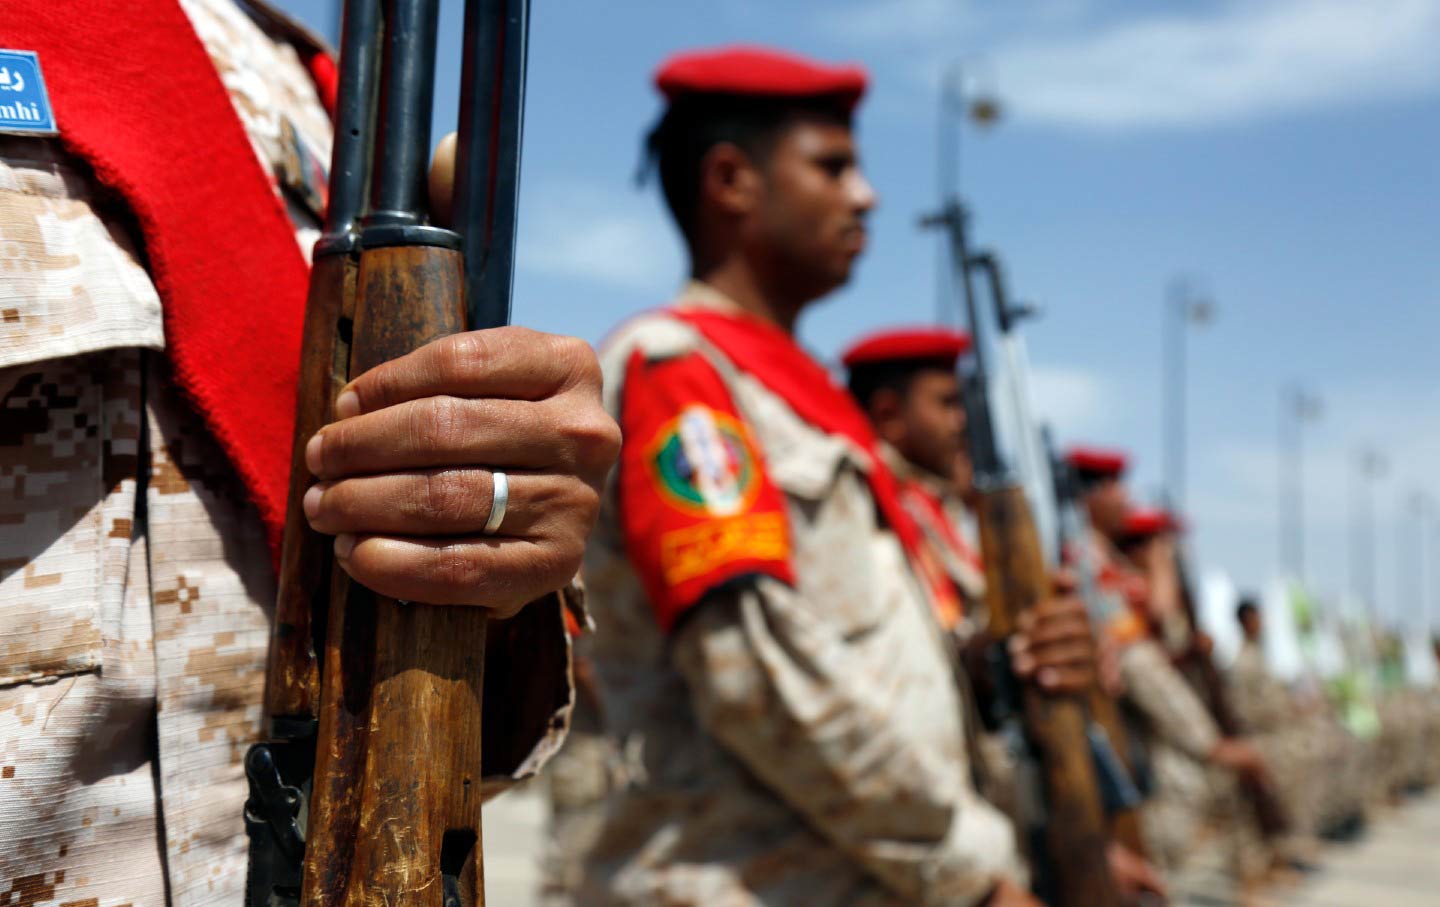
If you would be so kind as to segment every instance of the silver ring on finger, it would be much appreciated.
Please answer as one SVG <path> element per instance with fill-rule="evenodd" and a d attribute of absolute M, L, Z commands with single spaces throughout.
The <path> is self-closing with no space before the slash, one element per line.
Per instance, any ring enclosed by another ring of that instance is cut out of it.
<path fill-rule="evenodd" d="M 483 534 L 490 535 L 494 534 L 499 530 L 507 511 L 509 496 L 509 486 L 507 474 L 497 470 L 493 474 L 493 492 L 491 512 L 483 528 Z"/>

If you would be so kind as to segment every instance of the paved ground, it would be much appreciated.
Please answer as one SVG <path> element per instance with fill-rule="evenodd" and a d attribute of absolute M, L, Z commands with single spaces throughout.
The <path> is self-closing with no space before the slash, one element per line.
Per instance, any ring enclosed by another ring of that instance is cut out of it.
<path fill-rule="evenodd" d="M 1263 907 L 1440 907 L 1440 791 L 1433 790 L 1425 796 L 1379 814 L 1364 837 L 1354 843 L 1329 846 L 1319 857 L 1320 869 L 1293 889 L 1268 891 L 1262 899 Z M 1177 881 L 1179 907 L 1229 907 L 1234 904 L 1230 888 L 1214 867 L 1217 862 L 1203 855 L 1196 860 L 1200 865 Z"/>
<path fill-rule="evenodd" d="M 1321 869 L 1292 890 L 1269 892 L 1264 899 L 1265 907 L 1440 907 L 1440 791 L 1432 791 L 1424 797 L 1380 815 L 1364 838 L 1352 844 L 1331 846 L 1320 855 Z M 539 793 L 524 789 L 505 795 L 486 808 L 484 825 L 488 905 L 492 907 L 534 907 L 538 860 L 544 837 L 545 805 Z M 1176 881 L 1176 907 L 1233 907 L 1231 888 L 1218 871 L 1218 858 L 1203 853 L 1196 858 L 1196 866 Z"/>
<path fill-rule="evenodd" d="M 487 907 L 530 907 L 537 903 L 538 863 L 546 833 L 545 826 L 548 808 L 539 785 L 529 785 L 505 794 L 485 807 L 482 818 L 483 825 Z"/>

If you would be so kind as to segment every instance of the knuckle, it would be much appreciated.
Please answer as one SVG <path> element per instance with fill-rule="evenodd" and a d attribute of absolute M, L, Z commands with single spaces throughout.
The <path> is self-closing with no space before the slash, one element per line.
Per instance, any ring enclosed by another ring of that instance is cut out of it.
<path fill-rule="evenodd" d="M 465 382 L 485 357 L 486 340 L 477 332 L 463 332 L 458 334 L 450 335 L 435 342 L 434 347 L 435 368 L 440 381 L 448 384 Z"/>
<path fill-rule="evenodd" d="M 477 560 L 463 545 L 445 545 L 435 550 L 431 572 L 431 579 L 441 593 L 448 599 L 447 604 L 469 601 L 480 581 L 481 573 Z"/>
<path fill-rule="evenodd" d="M 386 407 L 400 401 L 403 376 L 402 366 L 397 361 L 389 361 L 376 366 L 360 376 L 352 385 L 352 389 L 360 399 L 362 413 Z"/>
<path fill-rule="evenodd" d="M 433 450 L 449 448 L 458 435 L 463 418 L 463 401 L 452 396 L 442 395 L 429 398 L 414 411 L 413 437 L 418 448 L 422 450 Z"/>
<path fill-rule="evenodd" d="M 476 496 L 473 481 L 455 471 L 440 471 L 426 474 L 421 482 L 419 498 L 416 504 L 416 517 L 439 526 L 449 526 L 462 523 L 474 507 Z"/>
<path fill-rule="evenodd" d="M 587 481 L 599 481 L 618 457 L 621 441 L 619 425 L 598 405 L 586 407 L 566 420 L 564 434 L 571 450 L 569 461 L 575 465 L 580 476 Z"/>

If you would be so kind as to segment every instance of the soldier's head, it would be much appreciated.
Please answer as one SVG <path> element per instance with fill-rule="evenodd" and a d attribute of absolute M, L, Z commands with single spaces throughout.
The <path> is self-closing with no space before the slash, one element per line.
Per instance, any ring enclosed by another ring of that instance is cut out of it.
<path fill-rule="evenodd" d="M 1066 455 L 1066 460 L 1074 471 L 1080 486 L 1082 499 L 1091 523 L 1099 532 L 1112 539 L 1118 539 L 1122 533 L 1132 505 L 1122 480 L 1128 465 L 1128 457 L 1123 452 L 1089 447 L 1074 447 Z"/>
<path fill-rule="evenodd" d="M 1246 639 L 1253 642 L 1259 641 L 1262 631 L 1262 622 L 1261 613 L 1253 596 L 1244 596 L 1237 607 L 1236 616 Z"/>
<path fill-rule="evenodd" d="M 1125 516 L 1118 534 L 1111 536 L 1122 553 L 1138 566 L 1148 569 L 1156 565 L 1156 559 L 1174 557 L 1171 546 L 1184 527 L 1180 518 L 1166 510 L 1154 508 L 1131 508 Z"/>
<path fill-rule="evenodd" d="M 848 387 L 871 421 L 879 437 L 897 449 L 910 462 L 947 480 L 957 481 L 958 466 L 964 464 L 965 417 L 960 382 L 956 369 L 959 358 L 970 349 L 970 335 L 935 327 L 877 332 L 852 344 L 841 356 L 848 373 Z"/>
<path fill-rule="evenodd" d="M 669 102 L 665 114 L 647 137 L 647 154 L 657 167 L 665 200 L 689 251 L 693 276 L 702 277 L 723 266 L 742 265 L 773 303 L 797 308 L 845 283 L 865 245 L 867 215 L 876 203 L 876 194 L 861 172 L 852 128 L 853 113 L 867 85 L 864 71 L 856 67 L 824 65 L 792 55 L 758 48 L 732 48 L 673 56 L 656 73 L 656 84 Z"/>

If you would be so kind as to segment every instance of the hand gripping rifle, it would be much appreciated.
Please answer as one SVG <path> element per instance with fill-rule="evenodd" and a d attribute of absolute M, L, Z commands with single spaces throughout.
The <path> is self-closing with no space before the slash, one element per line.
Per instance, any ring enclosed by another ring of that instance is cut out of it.
<path fill-rule="evenodd" d="M 1107 830 L 1095 770 L 1086 736 L 1086 721 L 1082 703 L 1075 698 L 1046 695 L 1016 679 L 1008 663 L 1007 639 L 1016 631 L 1018 617 L 1049 594 L 1049 581 L 1041 539 L 1024 489 L 1000 455 L 989 399 L 989 380 L 971 274 L 971 259 L 966 241 L 966 212 L 958 197 L 951 195 L 940 212 L 923 218 L 921 226 L 946 230 L 950 260 L 974 340 L 972 366 L 966 380 L 968 435 L 978 499 L 977 513 L 987 586 L 986 599 L 991 631 L 997 641 L 990 654 L 995 667 L 997 701 L 994 711 L 1005 733 L 1019 745 L 1021 791 L 1039 791 L 1024 820 L 1040 893 L 1052 907 L 1115 907 L 1120 901 L 1106 861 Z M 1039 775 L 1037 783 L 1029 783 L 1028 775 Z"/>
<path fill-rule="evenodd" d="M 300 501 L 314 479 L 305 467 L 304 449 L 314 433 L 334 418 L 333 401 L 350 378 L 447 334 L 508 322 L 526 53 L 527 0 L 467 0 L 455 201 L 456 232 L 429 224 L 425 205 L 439 0 L 346 0 L 334 149 L 324 231 L 316 246 L 305 319 L 288 511 L 265 697 L 266 741 L 251 747 L 245 765 L 251 793 L 244 812 L 251 845 L 246 907 L 350 907 L 382 903 L 390 907 L 467 907 L 484 903 L 481 843 L 481 713 L 486 624 L 483 609 L 400 602 L 372 593 L 335 568 L 330 540 L 308 529 Z"/>

